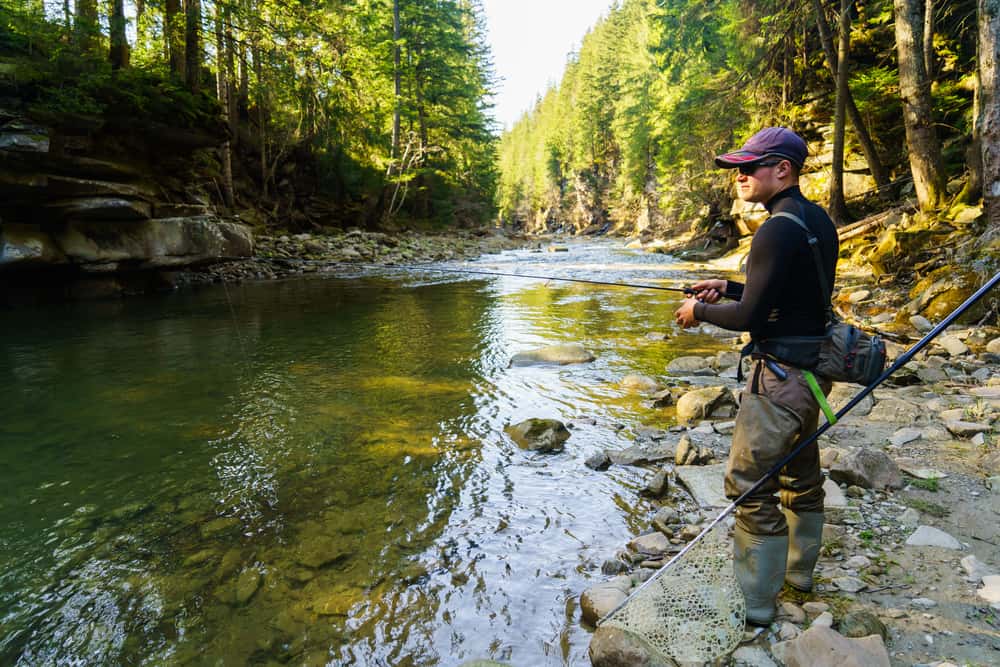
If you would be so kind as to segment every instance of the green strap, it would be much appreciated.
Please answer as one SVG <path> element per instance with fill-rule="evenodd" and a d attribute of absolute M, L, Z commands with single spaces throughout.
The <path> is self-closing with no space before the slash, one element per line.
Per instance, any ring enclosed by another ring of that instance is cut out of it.
<path fill-rule="evenodd" d="M 834 412 L 828 403 L 825 396 L 818 383 L 814 375 L 809 370 L 803 370 L 802 372 L 813 395 L 824 414 L 828 422 L 832 426 L 837 422 L 837 418 Z"/>

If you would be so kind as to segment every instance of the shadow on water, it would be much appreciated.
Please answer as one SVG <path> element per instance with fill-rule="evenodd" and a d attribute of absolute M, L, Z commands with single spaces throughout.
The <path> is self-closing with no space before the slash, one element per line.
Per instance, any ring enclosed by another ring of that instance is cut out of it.
<path fill-rule="evenodd" d="M 637 469 L 591 472 L 582 462 L 597 450 L 627 447 L 640 424 L 668 425 L 670 416 L 620 388 L 619 379 L 630 372 L 661 376 L 665 363 L 678 354 L 712 354 L 725 346 L 715 336 L 678 335 L 671 326 L 677 295 L 508 278 L 465 280 L 388 272 L 351 279 L 305 279 L 204 290 L 152 299 L 17 311 L 17 323 L 0 333 L 0 381 L 7 390 L 0 411 L 0 459 L 7 489 L 0 503 L 0 664 L 293 664 L 448 665 L 487 656 L 517 664 L 575 664 L 585 661 L 588 632 L 579 626 L 577 595 L 601 576 L 600 564 L 643 525 L 651 506 L 637 496 L 644 475 Z M 598 244 L 575 246 L 558 260 L 518 251 L 477 263 L 480 268 L 668 281 L 682 280 L 665 262 Z M 521 451 L 503 435 L 503 426 L 530 416 L 580 420 L 564 453 L 543 458 Z M 580 366 L 507 368 L 510 355 L 526 348 L 562 342 L 583 342 L 598 360 Z M 655 341 L 650 332 L 670 333 L 674 342 Z"/>

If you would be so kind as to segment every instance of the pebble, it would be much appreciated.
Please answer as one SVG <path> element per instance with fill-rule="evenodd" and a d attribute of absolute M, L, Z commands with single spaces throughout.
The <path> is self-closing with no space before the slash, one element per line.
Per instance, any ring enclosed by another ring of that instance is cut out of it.
<path fill-rule="evenodd" d="M 803 603 L 802 607 L 806 614 L 811 617 L 815 617 L 829 610 L 829 604 L 817 601 L 811 601 Z"/>
<path fill-rule="evenodd" d="M 821 627 L 832 628 L 834 620 L 833 615 L 828 611 L 824 611 L 811 623 L 811 627 Z"/>
<path fill-rule="evenodd" d="M 906 427 L 898 430 L 889 438 L 891 444 L 898 447 L 921 438 L 923 434 L 923 430 L 918 428 L 910 427 Z"/>
<path fill-rule="evenodd" d="M 866 568 L 871 565 L 871 560 L 865 556 L 859 555 L 851 558 L 845 563 L 845 567 L 852 569 L 858 570 Z"/>
<path fill-rule="evenodd" d="M 974 555 L 970 555 L 960 559 L 961 566 L 973 581 L 975 583 L 979 583 L 986 576 L 994 573 L 981 561 Z"/>
<path fill-rule="evenodd" d="M 849 593 L 857 593 L 867 588 L 867 584 L 864 582 L 854 577 L 846 576 L 834 578 L 832 581 L 833 585 L 840 590 Z"/>
<path fill-rule="evenodd" d="M 934 325 L 926 318 L 920 315 L 915 315 L 909 318 L 910 324 L 921 333 L 927 333 L 933 329 Z"/>
<path fill-rule="evenodd" d="M 781 602 L 778 612 L 778 617 L 787 619 L 791 623 L 798 625 L 804 624 L 807 619 L 807 613 L 803 608 L 791 602 Z"/>
<path fill-rule="evenodd" d="M 786 621 L 782 623 L 777 633 L 779 640 L 786 641 L 794 639 L 801 634 L 801 629 L 794 624 Z"/>
<path fill-rule="evenodd" d="M 934 600 L 929 598 L 923 597 L 911 599 L 911 605 L 920 608 L 925 609 L 929 609 L 937 606 L 938 603 Z"/>

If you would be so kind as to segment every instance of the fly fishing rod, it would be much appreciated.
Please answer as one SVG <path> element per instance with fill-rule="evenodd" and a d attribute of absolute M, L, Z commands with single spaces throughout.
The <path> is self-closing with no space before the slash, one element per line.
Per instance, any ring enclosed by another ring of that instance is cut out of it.
<path fill-rule="evenodd" d="M 497 277 L 509 277 L 589 284 L 596 285 L 678 292 L 690 296 L 695 294 L 695 290 L 689 287 L 672 287 L 639 283 L 632 283 L 601 281 L 587 279 L 558 277 L 552 276 L 466 269 L 435 267 L 427 265 L 383 264 L 356 262 L 326 262 L 322 260 L 312 260 L 319 263 L 328 264 L 337 264 L 343 266 L 355 266 L 376 267 L 384 269 L 390 268 L 419 271 L 428 271 L 463 274 L 473 274 Z"/>
<path fill-rule="evenodd" d="M 812 444 L 832 426 L 834 422 L 827 421 L 810 436 L 794 447 L 790 453 L 777 463 L 753 485 L 732 502 L 704 529 L 652 576 L 636 589 L 624 600 L 597 622 L 598 626 L 628 604 L 639 592 L 665 572 L 686 554 L 727 516 L 789 463 L 806 447 Z M 873 382 L 862 390 L 835 415 L 838 421 L 859 403 L 884 381 L 907 363 L 920 351 L 967 310 L 1000 282 L 1000 271 L 920 340 L 902 355 L 880 376 Z"/>

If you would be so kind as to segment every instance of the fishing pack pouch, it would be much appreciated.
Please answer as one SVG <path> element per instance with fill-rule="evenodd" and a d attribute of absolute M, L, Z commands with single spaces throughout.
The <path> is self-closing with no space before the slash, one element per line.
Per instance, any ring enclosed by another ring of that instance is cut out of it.
<path fill-rule="evenodd" d="M 886 347 L 884 342 L 879 336 L 870 334 L 852 325 L 835 320 L 828 327 L 820 350 L 818 362 L 815 367 L 815 373 L 836 382 L 849 382 L 867 386 L 874 382 L 884 371 L 886 360 Z"/>
<path fill-rule="evenodd" d="M 753 346 L 752 353 L 768 356 L 800 369 L 814 369 L 820 361 L 822 349 L 827 339 L 823 336 L 783 336 L 756 341 Z"/>

